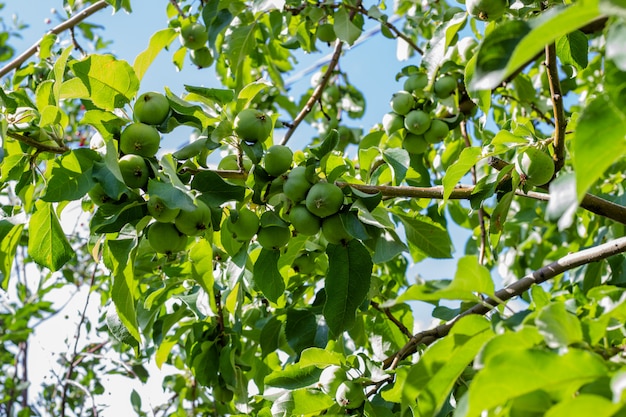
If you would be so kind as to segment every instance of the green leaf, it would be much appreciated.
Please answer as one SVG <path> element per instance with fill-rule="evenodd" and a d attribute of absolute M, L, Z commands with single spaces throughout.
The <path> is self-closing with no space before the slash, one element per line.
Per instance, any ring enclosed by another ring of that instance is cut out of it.
<path fill-rule="evenodd" d="M 339 39 L 351 45 L 358 39 L 361 34 L 361 29 L 354 24 L 350 19 L 350 15 L 344 7 L 340 7 L 334 14 L 334 23 L 333 27 L 336 34 Z"/>
<path fill-rule="evenodd" d="M 7 289 L 18 244 L 20 240 L 24 226 L 23 224 L 14 224 L 7 220 L 3 219 L 0 222 L 0 288 L 6 291 Z"/>
<path fill-rule="evenodd" d="M 114 137 L 119 138 L 123 126 L 128 125 L 128 121 L 119 117 L 112 112 L 95 109 L 91 110 L 87 110 L 79 122 L 80 125 L 89 125 L 94 127 L 102 136 L 105 140 Z"/>
<path fill-rule="evenodd" d="M 192 275 L 197 282 L 209 296 L 209 300 L 213 299 L 213 287 L 214 283 L 213 268 L 213 253 L 212 244 L 205 239 L 203 239 L 196 242 L 191 248 L 189 255 L 189 259 L 191 263 L 191 267 Z"/>
<path fill-rule="evenodd" d="M 576 187 L 579 201 L 581 201 L 588 189 L 599 179 L 609 166 L 626 155 L 626 115 L 623 109 L 606 94 L 590 102 L 586 107 L 579 119 L 572 142 L 572 156 L 576 177 Z"/>
<path fill-rule="evenodd" d="M 575 173 L 571 172 L 567 172 L 556 177 L 549 185 L 550 199 L 547 206 L 546 213 L 546 219 L 552 221 L 556 221 L 560 232 L 572 225 L 576 217 L 576 211 L 579 205 L 576 187 L 576 180 Z"/>
<path fill-rule="evenodd" d="M 340 353 L 329 350 L 314 347 L 310 347 L 302 351 L 300 358 L 299 363 L 303 368 L 307 366 L 316 365 L 314 366 L 327 365 L 341 365 L 344 360 L 344 356 Z"/>
<path fill-rule="evenodd" d="M 264 325 L 261 331 L 259 342 L 261 349 L 262 353 L 262 357 L 266 357 L 269 354 L 276 351 L 279 346 L 280 337 L 282 332 L 282 322 L 275 317 L 271 317 Z"/>
<path fill-rule="evenodd" d="M 111 293 L 112 299 L 116 307 L 120 319 L 133 337 L 139 342 L 141 341 L 137 320 L 137 314 L 135 306 L 135 301 L 138 291 L 139 282 L 134 278 L 134 261 L 136 253 L 137 240 L 133 239 L 119 239 L 117 240 L 107 240 L 106 245 L 106 251 L 104 257 L 105 263 L 111 271 L 113 278 L 113 283 Z"/>
<path fill-rule="evenodd" d="M 464 148 L 456 161 L 448 168 L 442 181 L 444 189 L 443 201 L 446 203 L 454 188 L 458 185 L 459 182 L 469 171 L 482 157 L 482 149 L 479 147 L 470 147 L 468 148 Z"/>
<path fill-rule="evenodd" d="M 515 350 L 527 350 L 538 346 L 543 342 L 543 338 L 538 330 L 535 326 L 524 325 L 517 328 L 515 332 L 507 332 L 499 334 L 494 337 L 485 344 L 475 359 L 474 366 L 477 370 L 485 367 L 490 360 L 503 352 L 509 352 Z"/>
<path fill-rule="evenodd" d="M 626 52 L 624 46 L 624 39 L 626 36 L 626 23 L 617 21 L 608 28 L 606 44 L 606 57 L 612 60 L 621 71 L 626 71 Z"/>
<path fill-rule="evenodd" d="M 383 151 L 382 155 L 383 159 L 390 167 L 392 171 L 393 175 L 393 184 L 398 185 L 405 179 L 408 168 L 410 164 L 410 158 L 409 154 L 405 149 L 399 148 L 388 148 Z"/>
<path fill-rule="evenodd" d="M 315 314 L 308 310 L 303 310 L 291 309 L 287 311 L 287 317 L 285 323 L 285 336 L 288 344 L 298 354 L 303 350 L 314 345 L 315 343 L 315 337 L 317 330 L 317 322 Z"/>
<path fill-rule="evenodd" d="M 406 236 L 409 244 L 409 249 L 414 262 L 418 262 L 423 259 L 428 257 L 440 259 L 452 257 L 452 243 L 447 229 L 434 221 L 428 217 L 418 214 L 412 217 L 394 210 L 393 214 L 400 219 L 405 229 Z"/>
<path fill-rule="evenodd" d="M 582 31 L 577 30 L 559 38 L 556 43 L 556 47 L 557 55 L 561 61 L 562 64 L 575 66 L 579 70 L 586 68 L 588 64 L 588 40 L 586 35 Z"/>
<path fill-rule="evenodd" d="M 582 416 L 609 417 L 620 415 L 617 413 L 623 405 L 618 403 L 614 403 L 607 398 L 597 395 L 583 393 L 572 398 L 567 398 L 552 407 L 546 412 L 545 417 L 563 417 Z"/>
<path fill-rule="evenodd" d="M 116 60 L 112 55 L 101 55 L 93 54 L 82 60 L 69 64 L 75 76 L 64 82 L 61 89 L 61 98 L 89 99 L 97 106 L 105 110 L 112 110 L 122 107 L 130 102 L 137 92 L 139 87 L 139 81 L 132 68 L 126 61 Z"/>
<path fill-rule="evenodd" d="M 403 409 L 412 407 L 417 411 L 414 415 L 427 416 L 435 416 L 442 408 L 457 380 L 485 343 L 494 336 L 489 322 L 484 316 L 470 315 L 460 319 L 452 328 L 449 334 L 428 347 L 421 355 L 417 364 L 412 367 L 404 383 L 402 393 L 402 401 Z"/>
<path fill-rule="evenodd" d="M 538 390 L 553 391 L 557 389 L 560 398 L 572 397 L 581 386 L 585 384 L 607 376 L 606 366 L 598 356 L 588 351 L 571 349 L 562 355 L 552 351 L 534 349 L 522 350 L 511 350 L 507 349 L 492 358 L 486 365 L 474 378 L 469 388 L 468 409 L 465 417 L 479 417 L 483 411 L 490 410 L 522 395 Z"/>
<path fill-rule="evenodd" d="M 336 336 L 340 335 L 343 331 L 351 328 L 355 322 L 357 309 L 366 298 L 369 291 L 373 265 L 370 254 L 360 241 L 353 239 L 345 245 L 339 245 L 329 244 L 326 251 L 329 263 L 328 270 L 325 280 L 326 302 L 323 309 L 323 314 L 331 333 Z"/>
<path fill-rule="evenodd" d="M 28 246 L 28 252 L 35 262 L 40 265 L 46 267 L 52 271 L 57 271 L 74 256 L 74 252 L 66 237 L 52 204 L 41 202 L 37 204 L 37 209 L 29 221 Z"/>
<path fill-rule="evenodd" d="M 259 80 L 251 83 L 242 88 L 237 96 L 237 100 L 236 111 L 240 111 L 249 105 L 250 102 L 262 91 L 267 88 L 271 86 L 271 84 L 264 80 Z"/>
<path fill-rule="evenodd" d="M 157 196 L 163 200 L 166 206 L 173 209 L 177 208 L 190 211 L 194 210 L 196 207 L 191 196 L 183 189 L 177 187 L 170 183 L 158 181 L 151 178 L 148 183 L 148 194 L 151 196 Z"/>
<path fill-rule="evenodd" d="M 335 400 L 317 389 L 305 388 L 294 390 L 292 393 L 294 404 L 294 408 L 291 415 L 309 415 L 323 411 L 335 404 Z"/>
<path fill-rule="evenodd" d="M 246 188 L 242 186 L 229 183 L 225 181 L 217 174 L 211 171 L 201 171 L 195 175 L 191 183 L 191 187 L 202 193 L 204 201 L 211 205 L 218 206 L 227 201 L 242 201 L 245 195 Z"/>
<path fill-rule="evenodd" d="M 583 332 L 580 320 L 573 314 L 567 311 L 564 302 L 554 302 L 543 308 L 538 314 L 535 320 L 536 326 L 544 337 L 546 344 L 550 347 L 555 349 L 569 346 L 572 344 L 583 341 Z"/>
<path fill-rule="evenodd" d="M 475 72 L 469 86 L 469 90 L 490 90 L 498 86 L 502 81 L 525 65 L 543 50 L 545 46 L 589 23 L 600 16 L 598 5 L 598 0 L 583 0 L 575 3 L 565 8 L 554 8 L 529 21 L 511 20 L 500 25 L 487 35 L 478 51 Z"/>
<path fill-rule="evenodd" d="M 322 159 L 326 155 L 333 151 L 339 142 L 339 135 L 336 129 L 331 129 L 322 142 L 318 145 L 310 148 L 311 153 L 313 153 L 318 159 Z"/>
<path fill-rule="evenodd" d="M 322 370 L 313 366 L 303 367 L 298 363 L 288 365 L 282 370 L 275 371 L 265 377 L 264 382 L 265 384 L 270 386 L 292 390 L 309 386 L 316 383 L 319 379 Z"/>
<path fill-rule="evenodd" d="M 156 32 L 151 36 L 148 47 L 137 56 L 133 64 L 133 68 L 138 79 L 141 80 L 148 69 L 158 55 L 164 48 L 168 47 L 177 36 L 177 32 L 171 28 L 167 28 Z"/>
<path fill-rule="evenodd" d="M 53 68 L 54 76 L 53 96 L 54 102 L 49 104 L 54 104 L 58 105 L 60 100 L 62 87 L 65 73 L 67 65 L 67 61 L 74 47 L 75 46 L 71 45 L 65 48 L 58 58 L 57 58 Z"/>
<path fill-rule="evenodd" d="M 244 63 L 246 59 L 250 56 L 256 46 L 256 32 L 259 24 L 255 22 L 249 25 L 244 25 L 234 28 L 230 34 L 230 35 L 225 38 L 225 42 L 223 46 L 223 53 L 225 53 L 228 58 L 229 63 L 234 72 L 234 78 L 239 84 L 244 77 L 240 76 L 241 72 L 245 66 Z"/>
<path fill-rule="evenodd" d="M 233 101 L 235 97 L 233 90 L 229 89 L 219 89 L 215 88 L 199 87 L 195 86 L 185 85 L 184 87 L 186 91 L 201 97 L 205 98 L 208 103 L 216 103 L 223 106 Z"/>
<path fill-rule="evenodd" d="M 93 165 L 100 157 L 97 153 L 89 149 L 76 149 L 53 162 L 50 175 L 45 194 L 43 195 L 42 200 L 50 202 L 57 202 L 81 199 L 95 184 L 92 178 L 92 169 Z"/>
<path fill-rule="evenodd" d="M 260 253 L 254 265 L 253 270 L 254 282 L 263 295 L 270 301 L 275 302 L 283 295 L 285 288 L 285 283 L 283 278 L 278 269 L 278 261 L 280 257 L 280 252 L 266 249 L 261 249 Z"/>

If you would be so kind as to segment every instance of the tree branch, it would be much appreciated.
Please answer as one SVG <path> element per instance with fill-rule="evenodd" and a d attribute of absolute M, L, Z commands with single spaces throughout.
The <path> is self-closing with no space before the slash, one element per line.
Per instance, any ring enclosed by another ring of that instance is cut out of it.
<path fill-rule="evenodd" d="M 91 15 L 100 10 L 105 8 L 110 5 L 105 0 L 101 0 L 86 8 L 50 30 L 47 34 L 58 34 L 75 26 Z M 0 69 L 0 78 L 22 65 L 25 61 L 36 53 L 42 40 L 40 39 L 12 61 Z"/>
<path fill-rule="evenodd" d="M 626 251 L 626 237 L 622 237 L 612 241 L 590 248 L 566 255 L 558 260 L 527 275 L 510 285 L 496 292 L 494 298 L 489 298 L 458 315 L 453 319 L 434 328 L 420 332 L 414 335 L 409 342 L 394 355 L 383 361 L 384 368 L 395 368 L 400 361 L 415 353 L 417 346 L 421 344 L 428 345 L 447 335 L 456 322 L 463 317 L 473 314 L 484 315 L 503 302 L 520 295 L 526 291 L 533 285 L 545 282 L 567 271 L 582 265 L 603 260 L 607 258 Z"/>
<path fill-rule="evenodd" d="M 44 143 L 38 141 L 27 136 L 11 132 L 7 132 L 7 136 L 13 139 L 17 140 L 26 144 L 40 151 L 53 153 L 58 154 L 63 154 L 71 149 L 65 145 L 56 146 L 48 145 Z M 60 142 L 55 140 L 58 144 Z"/>
<path fill-rule="evenodd" d="M 294 120 L 281 142 L 281 145 L 286 145 L 292 135 L 300 124 L 312 110 L 314 105 L 320 98 L 326 85 L 330 79 L 335 68 L 339 60 L 344 42 L 337 40 L 335 46 L 333 54 L 327 69 L 319 83 L 314 90 L 311 96 Z"/>
<path fill-rule="evenodd" d="M 379 311 L 384 313 L 391 322 L 395 324 L 398 329 L 405 335 L 410 338 L 413 336 L 409 329 L 394 316 L 391 312 L 389 308 L 382 308 L 378 303 L 374 301 L 370 301 L 370 305 L 375 309 Z"/>
<path fill-rule="evenodd" d="M 554 115 L 554 139 L 553 143 L 554 151 L 555 171 L 558 172 L 564 166 L 565 140 L 565 136 L 566 124 L 563 103 L 563 98 L 560 84 L 556 59 L 556 48 L 554 42 L 545 47 L 546 63 L 546 67 L 552 102 Z"/>

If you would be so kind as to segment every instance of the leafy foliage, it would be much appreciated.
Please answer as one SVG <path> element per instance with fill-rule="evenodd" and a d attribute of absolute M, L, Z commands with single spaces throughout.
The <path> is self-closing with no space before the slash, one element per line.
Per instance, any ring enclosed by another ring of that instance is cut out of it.
<path fill-rule="evenodd" d="M 175 370 L 162 381 L 169 398 L 150 415 L 361 416 L 611 416 L 625 414 L 626 202 L 623 182 L 626 169 L 626 68 L 623 48 L 626 8 L 616 0 L 510 1 L 503 16 L 473 15 L 454 3 L 399 0 L 394 5 L 356 1 L 320 2 L 162 1 L 168 20 L 131 63 L 115 57 L 87 19 L 102 8 L 133 13 L 130 0 L 77 2 L 67 0 L 62 23 L 40 40 L 38 56 L 31 51 L 18 56 L 11 43 L 25 26 L 0 33 L 1 89 L 0 218 L 0 410 L 2 415 L 98 415 L 102 409 L 93 397 L 104 392 L 104 376 L 117 373 L 146 382 L 148 362 Z M 29 397 L 28 344 L 37 326 L 57 313 L 53 290 L 69 292 L 77 287 L 98 296 L 100 315 L 95 322 L 80 312 L 75 337 L 60 361 L 63 377 L 43 385 L 35 402 Z M 403 83 L 403 92 L 389 91 L 390 111 L 366 131 L 355 126 L 370 98 L 352 84 L 342 60 L 348 48 L 367 41 L 379 35 L 416 63 L 388 76 Z M 133 113 L 147 72 L 159 54 L 167 52 L 178 69 L 197 50 L 210 55 L 220 88 L 187 85 L 180 93 L 163 86 L 160 113 L 168 115 L 147 128 Z M 132 166 L 120 164 L 122 131 L 132 123 L 165 139 L 190 130 L 195 140 L 172 152 L 140 155 L 146 137 L 129 135 L 125 151 L 146 162 Z M 296 97 L 284 79 L 300 70 L 299 56 L 329 52 L 330 58 L 317 67 L 309 90 Z M 437 265 L 452 258 L 458 267 L 452 279 L 424 280 L 410 275 L 423 264 Z M 349 378 L 337 396 L 319 377 L 331 365 Z M 530 170 L 514 162 L 540 154 L 547 181 L 534 182 Z M 289 221 L 294 206 L 313 220 L 306 233 L 299 233 Z M 266 161 L 266 150 L 279 143 L 292 149 L 279 157 L 280 174 Z M 140 395 L 133 390 L 128 401 L 137 416 L 148 415 Z M 432 328 L 422 328 L 417 313 L 425 305 L 431 307 Z M 296 146 L 294 136 L 304 123 L 315 129 L 308 139 Z M 157 221 L 168 222 L 169 239 L 149 234 Z M 147 204 L 156 202 L 173 217 L 154 218 Z M 452 242 L 459 233 L 469 237 L 462 248 Z M 317 195 L 320 189 L 333 189 L 332 195 Z"/>

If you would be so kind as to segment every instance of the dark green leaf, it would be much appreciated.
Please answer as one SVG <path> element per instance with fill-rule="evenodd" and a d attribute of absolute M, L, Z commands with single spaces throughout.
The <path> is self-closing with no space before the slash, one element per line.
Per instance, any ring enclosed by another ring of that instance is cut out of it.
<path fill-rule="evenodd" d="M 46 267 L 52 271 L 57 271 L 75 255 L 74 251 L 68 241 L 55 212 L 52 204 L 48 203 L 37 204 L 37 209 L 30 219 L 29 224 L 29 229 L 28 250 L 29 254 L 37 264 Z"/>
<path fill-rule="evenodd" d="M 426 257 L 439 258 L 452 258 L 452 243 L 449 235 L 447 229 L 425 216 L 417 214 L 413 217 L 397 212 L 393 212 L 394 216 L 399 218 L 404 226 L 406 235 L 409 245 L 409 249 L 414 262 L 418 262 Z"/>
<path fill-rule="evenodd" d="M 282 296 L 285 289 L 285 284 L 284 279 L 278 270 L 278 261 L 280 257 L 280 252 L 266 249 L 261 249 L 259 256 L 254 264 L 253 271 L 254 282 L 263 295 L 270 301 L 275 302 Z"/>
<path fill-rule="evenodd" d="M 555 302 L 545 307 L 540 311 L 535 320 L 537 327 L 545 339 L 546 344 L 552 348 L 563 348 L 575 343 L 582 342 L 583 338 L 583 333 L 580 321 L 575 315 L 567 311 L 564 302 Z"/>
<path fill-rule="evenodd" d="M 382 155 L 383 159 L 390 167 L 392 171 L 393 175 L 393 184 L 398 185 L 405 179 L 406 173 L 409 167 L 410 159 L 408 152 L 404 149 L 398 148 L 388 148 L 383 151 Z"/>
<path fill-rule="evenodd" d="M 314 345 L 316 332 L 317 332 L 317 321 L 314 313 L 308 310 L 300 310 L 292 309 L 287 312 L 287 316 L 285 324 L 285 336 L 290 347 L 298 354 L 303 350 Z"/>
<path fill-rule="evenodd" d="M 202 193 L 203 199 L 210 205 L 218 206 L 227 201 L 242 201 L 245 194 L 245 187 L 238 185 L 234 185 L 225 181 L 217 174 L 211 171 L 201 171 L 195 175 L 190 186 Z"/>
<path fill-rule="evenodd" d="M 18 244 L 20 240 L 24 226 L 23 224 L 14 224 L 7 220 L 3 219 L 0 222 L 0 288 L 6 291 L 9 280 L 11 276 L 12 268 Z"/>
<path fill-rule="evenodd" d="M 94 162 L 99 160 L 100 156 L 95 152 L 88 149 L 76 149 L 56 160 L 52 166 L 50 177 L 46 191 L 42 199 L 49 202 L 57 202 L 81 199 L 95 184 L 92 178 L 92 169 Z"/>
<path fill-rule="evenodd" d="M 588 63 L 588 40 L 586 35 L 580 31 L 575 31 L 558 39 L 556 45 L 557 55 L 563 64 L 568 65 L 572 65 L 581 70 L 587 67 Z"/>
<path fill-rule="evenodd" d="M 318 159 L 322 159 L 326 155 L 335 149 L 335 148 L 339 142 L 339 135 L 336 129 L 332 129 L 324 139 L 322 143 L 315 147 L 310 148 L 311 153 L 318 157 Z"/>

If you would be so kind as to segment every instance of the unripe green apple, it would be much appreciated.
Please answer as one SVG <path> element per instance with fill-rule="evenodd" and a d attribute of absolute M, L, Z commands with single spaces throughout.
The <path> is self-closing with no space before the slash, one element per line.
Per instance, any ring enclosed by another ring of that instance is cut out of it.
<path fill-rule="evenodd" d="M 343 382 L 338 386 L 335 397 L 336 402 L 341 406 L 348 409 L 352 409 L 357 408 L 361 406 L 365 400 L 365 394 L 362 386 L 356 382 L 349 380 Z"/>
<path fill-rule="evenodd" d="M 235 239 L 242 242 L 249 241 L 254 237 L 259 227 L 259 219 L 256 213 L 245 207 L 238 211 L 236 216 L 232 214 L 226 221 L 228 230 L 232 232 Z"/>
<path fill-rule="evenodd" d="M 427 141 L 425 140 L 423 135 L 416 135 L 408 131 L 403 140 L 402 144 L 404 149 L 406 149 L 409 153 L 416 154 L 422 154 L 428 149 L 429 145 Z"/>
<path fill-rule="evenodd" d="M 175 220 L 175 226 L 180 232 L 188 236 L 194 236 L 202 234 L 210 228 L 211 222 L 211 210 L 202 200 L 195 200 L 195 207 L 193 210 L 187 210 L 181 209 Z"/>
<path fill-rule="evenodd" d="M 495 20 L 501 17 L 508 7 L 508 0 L 466 0 L 466 7 L 468 12 L 471 16 L 481 20 L 488 21 Z"/>
<path fill-rule="evenodd" d="M 349 241 L 353 239 L 353 236 L 347 231 L 339 214 L 335 214 L 326 218 L 322 222 L 322 233 L 328 242 L 334 244 L 342 244 Z"/>
<path fill-rule="evenodd" d="M 264 156 L 264 167 L 266 172 L 271 175 L 276 177 L 287 171 L 291 167 L 293 160 L 293 153 L 289 147 L 282 145 L 274 145 L 269 147 Z"/>
<path fill-rule="evenodd" d="M 419 135 L 423 134 L 427 131 L 430 126 L 431 122 L 431 118 L 429 114 L 421 110 L 413 110 L 406 115 L 404 120 L 405 128 L 410 132 L 414 134 Z"/>
<path fill-rule="evenodd" d="M 318 26 L 316 32 L 317 37 L 320 41 L 330 43 L 335 41 L 337 37 L 334 28 L 332 24 L 329 23 L 325 23 Z"/>
<path fill-rule="evenodd" d="M 327 103 L 331 105 L 334 105 L 338 103 L 341 97 L 341 93 L 339 87 L 333 84 L 326 87 L 322 94 L 322 99 Z"/>
<path fill-rule="evenodd" d="M 457 87 L 457 83 L 456 79 L 452 76 L 448 75 L 444 75 L 435 81 L 433 88 L 436 96 L 443 99 L 448 97 L 455 91 Z"/>
<path fill-rule="evenodd" d="M 96 183 L 93 187 L 88 193 L 89 197 L 94 204 L 99 206 L 103 204 L 112 203 L 116 201 L 107 194 L 104 189 L 100 183 Z"/>
<path fill-rule="evenodd" d="M 398 114 L 393 112 L 389 112 L 383 116 L 382 122 L 384 130 L 388 136 L 395 132 L 404 127 L 404 117 Z"/>
<path fill-rule="evenodd" d="M 295 166 L 288 174 L 283 186 L 283 192 L 287 198 L 289 198 L 292 202 L 297 203 L 305 199 L 306 196 L 312 185 L 308 180 L 306 176 L 306 166 Z"/>
<path fill-rule="evenodd" d="M 253 142 L 262 141 L 268 138 L 272 130 L 272 119 L 265 113 L 259 110 L 248 108 L 239 112 L 235 119 L 233 124 L 234 130 L 238 137 L 246 141 Z"/>
<path fill-rule="evenodd" d="M 413 74 L 408 77 L 405 81 L 403 87 L 405 91 L 418 95 L 421 95 L 424 89 L 428 84 L 428 75 L 424 73 L 416 73 L 418 74 Z"/>
<path fill-rule="evenodd" d="M 261 246 L 265 249 L 273 250 L 277 250 L 283 247 L 288 243 L 291 238 L 291 233 L 289 228 L 280 226 L 269 226 L 267 227 L 262 227 L 258 230 L 257 235 L 257 240 Z"/>
<path fill-rule="evenodd" d="M 201 48 L 195 49 L 190 52 L 190 60 L 199 68 L 208 68 L 213 64 L 214 60 L 211 50 L 207 46 L 202 46 Z"/>
<path fill-rule="evenodd" d="M 170 107 L 169 102 L 165 96 L 157 92 L 147 92 L 138 97 L 134 104 L 133 110 L 135 118 L 140 122 L 150 125 L 161 125 L 166 119 L 170 111 Z"/>
<path fill-rule="evenodd" d="M 293 268 L 295 272 L 302 274 L 308 274 L 312 273 L 315 269 L 316 265 L 315 264 L 315 257 L 309 252 L 305 252 L 295 258 L 292 264 L 292 268 Z"/>
<path fill-rule="evenodd" d="M 312 236 L 318 233 L 321 227 L 321 219 L 317 216 L 311 213 L 302 203 L 291 208 L 289 215 L 289 220 L 297 233 L 307 236 Z"/>
<path fill-rule="evenodd" d="M 319 380 L 317 385 L 323 392 L 332 397 L 335 397 L 339 385 L 348 380 L 347 372 L 341 367 L 336 365 L 330 365 L 325 368 L 320 375 Z"/>
<path fill-rule="evenodd" d="M 190 49 L 196 49 L 200 48 L 206 44 L 208 40 L 208 34 L 207 30 L 205 26 L 197 22 L 192 23 L 187 21 L 181 28 L 179 39 L 182 45 Z"/>
<path fill-rule="evenodd" d="M 444 140 L 448 136 L 449 132 L 449 128 L 447 124 L 443 121 L 438 119 L 433 119 L 428 130 L 424 134 L 424 139 L 429 143 L 435 144 L 440 142 Z"/>
<path fill-rule="evenodd" d="M 148 168 L 142 156 L 129 154 L 122 157 L 119 161 L 119 167 L 124 181 L 129 188 L 141 188 L 146 185 L 149 177 Z"/>
<path fill-rule="evenodd" d="M 156 155 L 160 145 L 160 135 L 156 128 L 153 126 L 142 123 L 132 123 L 124 128 L 121 134 L 119 147 L 124 154 L 133 154 L 148 157 L 152 157 Z"/>
<path fill-rule="evenodd" d="M 168 223 L 173 222 L 178 215 L 181 209 L 175 208 L 169 208 L 161 198 L 157 196 L 150 196 L 147 205 L 148 212 L 155 220 L 159 222 Z"/>
<path fill-rule="evenodd" d="M 518 155 L 515 160 L 515 167 L 522 177 L 522 182 L 534 186 L 540 186 L 545 184 L 551 180 L 555 172 L 554 161 L 548 154 L 536 148 L 532 147 Z"/>
<path fill-rule="evenodd" d="M 394 93 L 390 102 L 390 106 L 394 112 L 401 115 L 405 115 L 409 113 L 413 108 L 416 104 L 416 101 L 412 94 L 406 91 L 400 91 L 395 93 Z"/>
<path fill-rule="evenodd" d="M 165 223 L 157 222 L 150 225 L 148 232 L 148 241 L 151 246 L 157 253 L 161 253 L 169 255 L 184 250 L 187 243 L 187 236 L 183 234 L 171 223 Z"/>
<path fill-rule="evenodd" d="M 313 214 L 321 218 L 324 218 L 337 213 L 343 204 L 344 196 L 343 192 L 341 188 L 333 184 L 325 182 L 318 182 L 312 186 L 307 194 L 306 201 L 306 208 Z"/>

